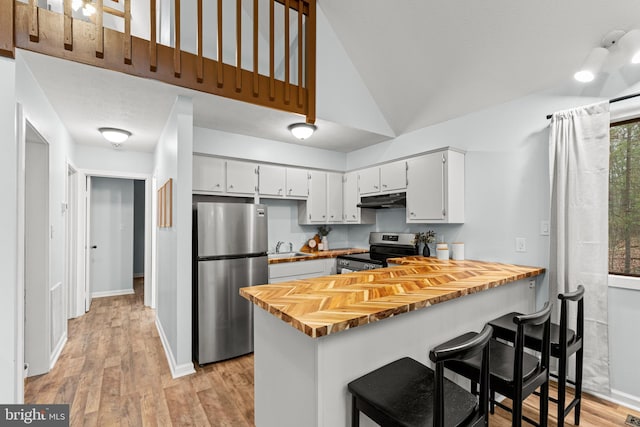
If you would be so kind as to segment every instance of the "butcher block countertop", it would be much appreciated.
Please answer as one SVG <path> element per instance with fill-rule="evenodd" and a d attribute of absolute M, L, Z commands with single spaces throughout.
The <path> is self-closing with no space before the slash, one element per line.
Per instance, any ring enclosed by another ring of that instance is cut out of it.
<path fill-rule="evenodd" d="M 544 268 L 468 260 L 462 261 L 442 260 L 417 256 L 388 259 L 389 263 L 402 265 L 366 271 L 272 284 L 241 288 L 239 293 L 251 302 L 311 337 L 316 338 L 375 322 L 403 313 L 423 309 L 435 304 L 455 299 L 471 293 L 480 292 L 519 280 L 536 276 L 544 273 Z"/>
<path fill-rule="evenodd" d="M 292 262 L 305 261 L 319 259 L 331 258 L 335 258 L 342 255 L 346 255 L 364 253 L 369 252 L 369 249 L 355 248 L 346 248 L 344 249 L 339 249 L 313 252 L 306 255 L 286 257 L 282 258 L 271 258 L 268 260 L 268 264 L 274 264 Z"/>

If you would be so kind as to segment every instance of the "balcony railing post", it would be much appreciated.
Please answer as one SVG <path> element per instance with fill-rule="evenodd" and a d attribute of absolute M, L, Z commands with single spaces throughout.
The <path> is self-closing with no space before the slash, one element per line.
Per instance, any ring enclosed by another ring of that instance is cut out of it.
<path fill-rule="evenodd" d="M 180 0 L 174 0 L 175 10 L 175 16 L 174 14 L 175 21 L 174 26 L 175 30 L 174 39 L 174 53 L 173 57 L 174 63 L 174 77 L 180 77 L 181 75 L 181 27 L 180 23 L 181 19 L 180 8 Z"/>
<path fill-rule="evenodd" d="M 303 97 L 304 93 L 303 80 L 303 42 L 304 38 L 303 29 L 303 0 L 298 0 L 298 40 L 297 38 L 298 51 L 298 105 L 301 106 L 303 105 Z"/>
<path fill-rule="evenodd" d="M 238 93 L 242 90 L 242 18 L 241 20 L 242 12 L 242 0 L 236 0 L 236 66 L 235 85 L 235 89 Z"/>
<path fill-rule="evenodd" d="M 15 56 L 14 35 L 15 5 L 14 0 L 0 0 L 0 10 L 4 11 L 0 15 L 0 56 L 13 58 Z"/>
<path fill-rule="evenodd" d="M 71 0 L 64 0 L 64 48 L 67 50 L 73 50 L 73 22 L 72 13 Z"/>
<path fill-rule="evenodd" d="M 96 7 L 96 18 L 95 29 L 96 33 L 95 37 L 96 45 L 96 50 L 95 54 L 97 58 L 104 58 L 104 37 L 103 14 L 104 16 L 103 0 L 97 0 Z"/>
<path fill-rule="evenodd" d="M 29 3 L 30 9 L 29 7 L 30 12 L 29 27 L 29 33 L 30 41 L 35 42 L 39 42 L 39 10 L 37 0 L 30 0 Z"/>
<path fill-rule="evenodd" d="M 131 0 L 124 0 L 124 13 L 125 11 L 124 20 L 124 26 L 125 30 L 124 39 L 124 64 L 132 64 L 132 50 L 131 27 Z"/>
<path fill-rule="evenodd" d="M 202 83 L 204 78 L 203 43 L 203 0 L 197 0 L 197 51 L 196 72 L 196 76 L 197 82 Z"/>
<path fill-rule="evenodd" d="M 150 71 L 155 72 L 157 69 L 157 17 L 156 12 L 157 8 L 156 4 L 156 0 L 150 0 L 150 32 L 149 55 L 149 61 Z"/>
<path fill-rule="evenodd" d="M 253 93 L 254 97 L 257 97 L 259 93 L 259 54 L 258 56 L 259 48 L 259 36 L 258 38 L 259 30 L 259 15 L 258 0 L 254 0 L 253 5 L 253 72 Z"/>
<path fill-rule="evenodd" d="M 222 0 L 218 0 L 217 5 L 217 38 L 218 36 L 217 45 L 217 87 L 222 88 L 224 83 L 223 64 L 223 38 L 222 6 Z"/>
<path fill-rule="evenodd" d="M 306 82 L 307 102 L 307 112 L 306 121 L 311 124 L 315 123 L 316 117 L 315 99 L 316 91 L 316 6 L 316 0 L 308 0 L 308 11 L 306 42 L 307 42 L 306 57 L 306 70 L 307 78 Z"/>
<path fill-rule="evenodd" d="M 290 32 L 290 0 L 285 0 L 284 15 L 284 59 L 285 75 L 284 79 L 285 83 L 284 90 L 284 102 L 289 105 L 290 99 Z"/>

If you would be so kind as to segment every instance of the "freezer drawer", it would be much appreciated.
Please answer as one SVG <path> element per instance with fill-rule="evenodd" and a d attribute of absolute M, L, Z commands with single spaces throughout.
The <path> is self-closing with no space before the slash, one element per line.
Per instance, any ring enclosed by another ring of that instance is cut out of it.
<path fill-rule="evenodd" d="M 194 355 L 200 365 L 239 356 L 253 351 L 253 325 L 252 304 L 239 295 L 239 288 L 249 286 L 268 283 L 268 262 L 266 256 L 205 261 L 198 261 L 197 309 L 196 341 L 194 345 Z"/>

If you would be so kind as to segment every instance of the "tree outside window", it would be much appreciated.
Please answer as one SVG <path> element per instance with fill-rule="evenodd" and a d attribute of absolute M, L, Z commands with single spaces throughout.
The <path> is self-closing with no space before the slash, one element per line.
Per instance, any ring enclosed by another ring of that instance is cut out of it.
<path fill-rule="evenodd" d="M 610 167 L 609 190 L 609 273 L 614 274 L 640 276 L 640 118 L 634 120 L 613 124 L 610 133 Z"/>

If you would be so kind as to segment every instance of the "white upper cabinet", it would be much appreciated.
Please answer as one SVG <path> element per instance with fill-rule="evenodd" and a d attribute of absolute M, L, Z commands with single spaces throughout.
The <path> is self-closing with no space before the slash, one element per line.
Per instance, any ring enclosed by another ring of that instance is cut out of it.
<path fill-rule="evenodd" d="M 407 178 L 408 182 L 407 189 L 407 198 L 406 217 L 407 223 L 464 223 L 464 154 L 453 150 L 443 150 L 408 160 Z"/>
<path fill-rule="evenodd" d="M 225 160 L 207 156 L 193 155 L 192 176 L 192 187 L 194 192 L 225 192 Z"/>
<path fill-rule="evenodd" d="M 407 161 L 399 161 L 361 170 L 358 172 L 359 180 L 359 195 L 368 195 L 381 194 L 406 190 L 407 180 L 406 170 L 407 166 Z"/>
<path fill-rule="evenodd" d="M 308 171 L 304 169 L 294 168 L 286 168 L 286 196 L 294 198 L 306 198 L 309 194 Z"/>
<path fill-rule="evenodd" d="M 393 191 L 398 191 L 406 189 L 407 185 L 407 161 L 401 161 L 382 165 L 380 167 L 380 181 L 381 183 L 380 188 L 382 192 Z"/>
<path fill-rule="evenodd" d="M 283 197 L 285 193 L 285 184 L 286 168 L 281 166 L 265 165 L 261 165 L 258 167 L 259 177 L 259 194 L 262 196 L 272 196 Z"/>
<path fill-rule="evenodd" d="M 298 209 L 299 224 L 312 224 L 316 223 L 323 224 L 328 222 L 327 217 L 327 172 L 315 171 L 308 171 L 309 193 L 307 200 L 299 202 Z"/>
<path fill-rule="evenodd" d="M 327 173 L 327 222 L 343 222 L 343 173 Z"/>
<path fill-rule="evenodd" d="M 372 168 L 365 169 L 358 171 L 359 190 L 359 194 L 363 195 L 376 193 L 380 192 L 380 167 L 374 167 Z"/>
<path fill-rule="evenodd" d="M 369 209 L 363 209 L 356 207 L 360 201 L 360 198 L 358 192 L 358 172 L 350 172 L 344 174 L 343 183 L 343 218 L 345 223 L 356 224 L 375 224 L 376 219 L 375 210 Z"/>
<path fill-rule="evenodd" d="M 257 190 L 257 180 L 258 174 L 257 165 L 253 163 L 240 162 L 234 161 L 226 161 L 226 189 L 227 193 L 241 194 L 248 195 L 253 195 Z"/>

